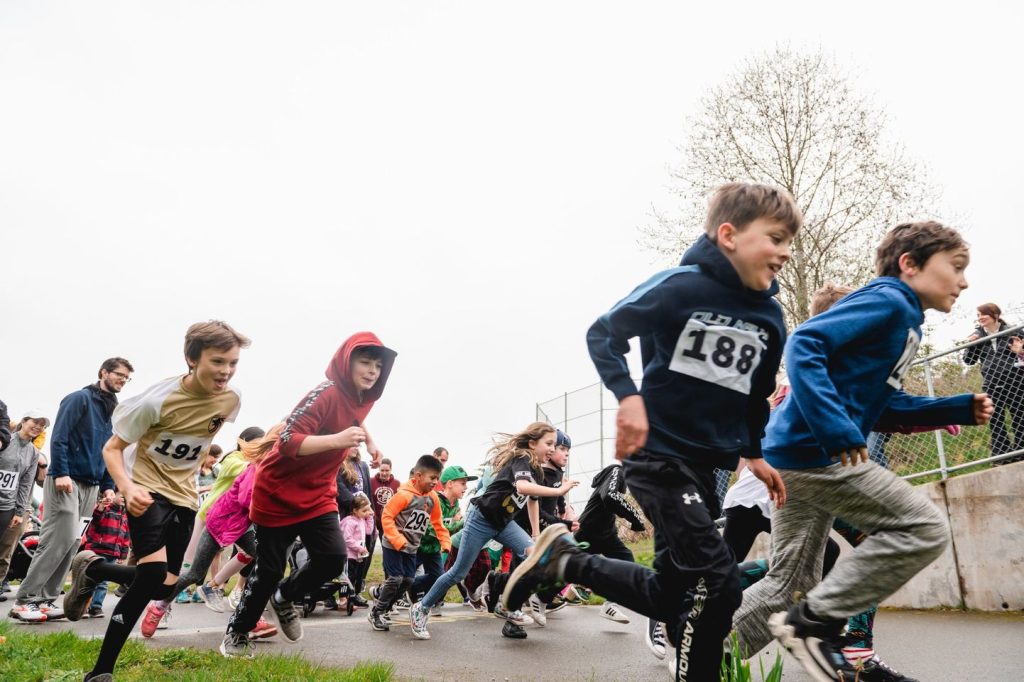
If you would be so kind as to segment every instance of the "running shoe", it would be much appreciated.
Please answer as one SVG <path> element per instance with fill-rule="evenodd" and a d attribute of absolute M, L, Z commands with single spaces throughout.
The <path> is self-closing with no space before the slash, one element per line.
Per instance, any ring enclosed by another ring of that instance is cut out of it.
<path fill-rule="evenodd" d="M 227 602 L 229 607 L 233 612 L 237 607 L 241 600 L 242 590 L 236 588 L 232 589 L 227 598 Z"/>
<path fill-rule="evenodd" d="M 568 604 L 566 601 L 559 596 L 557 596 L 552 599 L 551 603 L 547 605 L 546 611 L 547 615 L 557 612 L 565 608 Z"/>
<path fill-rule="evenodd" d="M 626 614 L 621 611 L 619 606 L 612 602 L 605 602 L 601 611 L 601 616 L 612 621 L 623 624 L 627 624 L 631 621 Z"/>
<path fill-rule="evenodd" d="M 96 606 L 90 606 L 87 612 L 87 616 L 90 618 L 104 618 L 105 614 L 102 607 Z"/>
<path fill-rule="evenodd" d="M 200 589 L 198 587 L 191 593 L 191 603 L 200 603 L 204 601 L 200 593 Z"/>
<path fill-rule="evenodd" d="M 86 575 L 88 567 L 96 561 L 102 561 L 102 558 L 90 550 L 84 550 L 77 553 L 71 564 L 71 573 L 72 577 L 71 584 L 63 599 L 63 609 L 68 621 L 79 621 L 91 602 L 93 592 L 99 582 Z"/>
<path fill-rule="evenodd" d="M 556 587 L 564 583 L 564 570 L 567 560 L 573 555 L 581 552 L 564 524 L 550 525 L 538 537 L 532 552 L 516 569 L 508 578 L 504 590 L 501 595 L 501 603 L 507 609 L 510 604 L 523 604 L 530 594 L 540 587 Z"/>
<path fill-rule="evenodd" d="M 244 633 L 229 632 L 225 636 L 219 648 L 220 651 L 225 658 L 253 658 L 254 654 L 248 635 Z"/>
<path fill-rule="evenodd" d="M 249 640 L 263 639 L 273 637 L 278 633 L 278 629 L 264 618 L 260 617 L 253 629 L 248 634 Z"/>
<path fill-rule="evenodd" d="M 277 598 L 279 593 L 275 592 L 269 600 L 271 608 L 272 619 L 275 620 L 280 632 L 285 639 L 292 642 L 299 641 L 303 635 L 302 625 L 300 621 L 298 611 L 293 602 L 280 600 Z"/>
<path fill-rule="evenodd" d="M 48 600 L 39 604 L 39 609 L 46 617 L 47 622 L 63 619 L 65 617 L 65 613 L 63 609 L 55 605 L 54 600 Z"/>
<path fill-rule="evenodd" d="M 212 587 L 204 584 L 197 587 L 195 594 L 200 595 L 200 600 L 210 609 L 221 614 L 225 612 L 225 600 L 223 591 L 221 589 Z"/>
<path fill-rule="evenodd" d="M 917 678 L 912 678 L 901 673 L 887 664 L 876 655 L 862 662 L 862 666 L 859 672 L 859 678 L 860 682 L 918 682 Z"/>
<path fill-rule="evenodd" d="M 369 608 L 369 603 L 361 594 L 356 594 L 348 598 L 355 608 Z"/>
<path fill-rule="evenodd" d="M 648 618 L 647 625 L 645 629 L 645 642 L 650 650 L 659 660 L 663 660 L 666 655 L 666 641 L 664 624 L 653 619 Z"/>
<path fill-rule="evenodd" d="M 169 628 L 171 624 L 172 614 L 172 610 L 173 604 L 168 604 L 166 611 L 163 617 L 158 624 L 156 629 L 161 630 L 165 630 Z"/>
<path fill-rule="evenodd" d="M 390 631 L 390 624 L 382 618 L 382 614 L 375 609 L 371 609 L 368 613 L 367 619 L 374 631 Z"/>
<path fill-rule="evenodd" d="M 174 603 L 181 604 L 187 604 L 192 601 L 192 597 L 190 593 L 186 590 L 182 590 L 175 598 Z"/>
<path fill-rule="evenodd" d="M 842 642 L 840 633 L 844 623 L 838 620 L 824 622 L 811 619 L 807 614 L 806 601 L 801 600 L 786 612 L 778 612 L 769 617 L 768 622 L 770 631 L 791 654 L 797 659 L 815 682 L 832 682 L 858 679 L 859 669 L 847 661 L 841 650 Z"/>
<path fill-rule="evenodd" d="M 542 600 L 535 594 L 531 594 L 529 598 L 528 602 L 533 620 L 538 626 L 543 627 L 547 625 L 546 610 L 546 606 Z"/>
<path fill-rule="evenodd" d="M 428 610 L 423 607 L 421 602 L 418 602 L 411 607 L 409 612 L 411 629 L 413 634 L 416 638 L 426 640 L 431 638 L 427 628 L 429 616 Z"/>
<path fill-rule="evenodd" d="M 154 635 L 157 628 L 167 612 L 167 608 L 163 606 L 157 601 L 151 601 L 147 607 L 140 626 L 141 635 L 146 638 L 150 638 Z"/>
<path fill-rule="evenodd" d="M 396 599 L 393 607 L 404 610 L 409 610 L 412 605 L 406 596 L 403 596 Z"/>
<path fill-rule="evenodd" d="M 515 639 L 525 639 L 528 635 L 524 628 L 510 621 L 506 621 L 502 629 L 502 636 Z"/>
<path fill-rule="evenodd" d="M 35 603 L 28 603 L 24 604 L 15 604 L 8 613 L 8 617 L 22 622 L 31 623 L 41 623 L 46 621 L 46 617 Z"/>
<path fill-rule="evenodd" d="M 520 610 L 510 611 L 506 611 L 505 607 L 500 602 L 495 606 L 494 615 L 499 618 L 507 620 L 520 626 L 531 625 L 535 623 L 534 619 Z"/>

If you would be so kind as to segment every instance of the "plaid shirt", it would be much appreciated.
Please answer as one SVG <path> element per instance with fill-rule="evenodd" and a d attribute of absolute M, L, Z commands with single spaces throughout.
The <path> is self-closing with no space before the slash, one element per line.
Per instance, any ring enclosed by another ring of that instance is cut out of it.
<path fill-rule="evenodd" d="M 97 554 L 118 560 L 122 560 L 127 557 L 129 549 L 129 534 L 126 508 L 122 505 L 112 503 L 107 505 L 97 505 L 91 522 L 86 531 L 84 541 L 84 547 L 93 551 Z"/>

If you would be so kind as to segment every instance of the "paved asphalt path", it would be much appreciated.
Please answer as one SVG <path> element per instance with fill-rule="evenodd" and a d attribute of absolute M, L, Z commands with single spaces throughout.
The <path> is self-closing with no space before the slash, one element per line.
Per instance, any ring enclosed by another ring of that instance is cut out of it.
<path fill-rule="evenodd" d="M 394 664 L 398 679 L 500 682 L 523 680 L 591 680 L 668 681 L 666 665 L 654 658 L 643 644 L 641 619 L 635 616 L 629 625 L 620 625 L 601 618 L 597 607 L 569 607 L 550 617 L 547 628 L 528 627 L 529 638 L 518 642 L 500 636 L 501 622 L 490 614 L 478 614 L 461 605 L 446 605 L 444 616 L 430 618 L 431 641 L 413 639 L 404 614 L 389 633 L 372 632 L 361 609 L 352 616 L 319 610 L 304 619 L 304 639 L 289 644 L 279 637 L 258 643 L 257 653 L 296 653 L 328 665 L 347 666 L 358 660 L 385 660 Z M 882 611 L 876 620 L 878 652 L 894 667 L 925 682 L 995 682 L 1024 679 L 1024 615 L 947 612 Z M 175 605 L 170 629 L 158 631 L 150 646 L 216 648 L 221 640 L 228 615 L 214 613 L 201 604 Z M 82 636 L 103 636 L 107 618 L 83 620 L 76 624 L 61 621 L 38 625 L 18 624 L 39 632 L 73 629 Z M 783 679 L 789 682 L 808 682 L 809 678 L 794 659 L 786 657 Z M 0 618 L 5 618 L 11 600 L 0 605 Z M 774 657 L 774 647 L 767 648 L 766 667 Z M 108 596 L 107 610 L 113 609 L 114 598 Z M 238 665 L 254 665 L 244 660 Z"/>

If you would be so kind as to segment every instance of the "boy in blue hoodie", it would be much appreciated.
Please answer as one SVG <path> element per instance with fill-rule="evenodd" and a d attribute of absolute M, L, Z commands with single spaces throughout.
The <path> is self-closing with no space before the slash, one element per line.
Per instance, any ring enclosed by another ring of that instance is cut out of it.
<path fill-rule="evenodd" d="M 784 355 L 791 384 L 791 394 L 772 415 L 762 447 L 764 458 L 780 471 L 787 491 L 788 504 L 773 515 L 770 569 L 765 579 L 748 589 L 734 620 L 743 654 L 755 654 L 775 636 L 788 648 L 815 680 L 855 680 L 861 671 L 843 657 L 840 634 L 846 618 L 881 602 L 942 553 L 948 542 L 947 522 L 933 504 L 892 472 L 868 460 L 867 435 L 875 426 L 904 425 L 984 424 L 992 413 L 992 401 L 984 394 L 967 394 L 944 398 L 909 396 L 899 388 L 918 350 L 925 309 L 948 312 L 967 284 L 964 273 L 969 261 L 968 247 L 956 231 L 933 221 L 898 225 L 885 236 L 876 253 L 876 280 L 843 298 L 827 312 L 809 319 L 792 334 Z M 840 517 L 868 535 L 849 557 L 838 563 L 821 582 L 823 548 L 834 517 Z M 789 608 L 795 592 L 807 594 Z"/>
<path fill-rule="evenodd" d="M 511 575 L 502 600 L 516 604 L 536 586 L 569 581 L 588 585 L 607 599 L 664 623 L 677 651 L 668 664 L 676 679 L 718 682 L 723 642 L 742 596 L 735 560 L 714 525 L 721 511 L 715 491 L 715 468 L 735 469 L 740 455 L 750 458 L 752 469 L 781 503 L 785 495 L 779 475 L 761 459 L 760 442 L 785 338 L 782 309 L 773 297 L 779 289 L 774 277 L 789 259 L 789 247 L 802 222 L 800 212 L 789 193 L 762 185 L 733 183 L 719 188 L 711 200 L 704 234 L 684 255 L 681 266 L 656 274 L 594 323 L 586 335 L 590 353 L 603 382 L 618 398 L 616 450 L 636 500 L 654 527 L 655 553 L 654 570 L 627 561 L 581 552 L 562 525 L 551 526 L 542 533 L 531 556 Z M 625 357 L 634 336 L 643 339 L 644 377 L 639 391 L 630 377 Z"/>

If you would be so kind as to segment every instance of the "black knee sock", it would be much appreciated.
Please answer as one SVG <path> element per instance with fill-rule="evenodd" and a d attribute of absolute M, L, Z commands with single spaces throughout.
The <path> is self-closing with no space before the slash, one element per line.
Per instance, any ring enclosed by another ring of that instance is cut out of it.
<path fill-rule="evenodd" d="M 135 575 L 130 588 L 114 609 L 92 674 L 112 673 L 114 666 L 124 644 L 137 621 L 149 602 L 160 589 L 165 579 L 167 564 L 163 562 L 139 563 L 135 570 Z"/>
<path fill-rule="evenodd" d="M 176 590 L 177 583 L 173 583 L 171 584 L 164 584 L 155 590 L 152 599 L 168 601 L 177 595 L 180 590 Z"/>
<path fill-rule="evenodd" d="M 91 563 L 86 570 L 86 576 L 99 582 L 108 581 L 112 581 L 122 585 L 128 585 L 134 580 L 136 573 L 136 566 L 123 566 L 116 563 L 109 563 L 97 560 Z"/>

